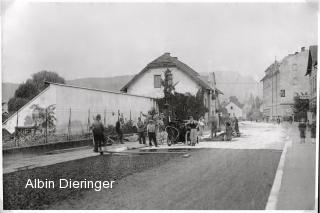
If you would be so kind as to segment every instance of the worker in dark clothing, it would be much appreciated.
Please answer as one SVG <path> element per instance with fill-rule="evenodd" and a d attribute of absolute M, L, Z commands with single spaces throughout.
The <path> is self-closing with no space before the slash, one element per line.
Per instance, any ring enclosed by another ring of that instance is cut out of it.
<path fill-rule="evenodd" d="M 116 123 L 116 132 L 118 136 L 118 139 L 121 144 L 124 144 L 123 139 L 123 118 L 120 118 Z"/>
<path fill-rule="evenodd" d="M 304 117 L 303 119 L 302 117 L 301 121 L 298 126 L 300 132 L 300 136 L 301 140 L 300 143 L 305 143 L 306 133 L 306 129 L 307 125 L 306 125 Z"/>
<path fill-rule="evenodd" d="M 100 152 L 100 154 L 103 154 L 101 147 L 104 140 L 104 134 L 103 136 L 104 126 L 101 121 L 101 116 L 99 113 L 96 117 L 95 121 L 93 123 L 90 128 L 91 129 L 93 133 L 94 145 L 94 152 Z"/>
<path fill-rule="evenodd" d="M 154 143 L 155 147 L 158 147 L 157 143 L 156 134 L 156 126 L 154 121 L 153 120 L 149 120 L 149 122 L 147 126 L 147 130 L 149 141 L 149 146 L 152 146 L 152 140 Z"/>
<path fill-rule="evenodd" d="M 139 116 L 137 124 L 137 128 L 139 144 L 142 144 L 143 141 L 143 144 L 146 144 L 145 133 L 145 126 L 144 121 L 143 123 L 141 119 Z"/>

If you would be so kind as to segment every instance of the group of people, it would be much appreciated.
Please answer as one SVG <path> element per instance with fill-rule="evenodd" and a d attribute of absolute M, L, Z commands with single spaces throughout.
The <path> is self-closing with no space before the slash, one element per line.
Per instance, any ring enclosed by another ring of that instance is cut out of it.
<path fill-rule="evenodd" d="M 300 143 L 305 143 L 306 135 L 306 131 L 309 130 L 310 132 L 310 137 L 312 141 L 312 143 L 315 143 L 316 133 L 316 123 L 314 120 L 310 125 L 310 122 L 305 120 L 304 118 L 301 118 L 300 123 L 299 121 L 298 127 L 300 134 Z"/>

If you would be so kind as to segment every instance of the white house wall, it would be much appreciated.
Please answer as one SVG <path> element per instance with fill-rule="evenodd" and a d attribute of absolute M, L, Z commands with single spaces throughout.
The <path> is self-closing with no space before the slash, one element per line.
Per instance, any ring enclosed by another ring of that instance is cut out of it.
<path fill-rule="evenodd" d="M 229 103 L 226 107 L 227 110 L 231 117 L 236 116 L 238 118 L 242 117 L 243 116 L 243 112 L 241 108 L 240 108 L 235 104 L 231 102 L 232 103 Z"/>
<path fill-rule="evenodd" d="M 56 104 L 56 93 L 55 88 L 49 87 L 42 92 L 21 108 L 18 112 L 14 114 L 4 123 L 2 128 L 8 129 L 7 130 L 11 133 L 15 132 L 15 127 L 18 126 L 32 126 L 32 124 L 30 124 L 26 121 L 27 117 L 31 118 L 33 110 L 32 107 L 34 105 L 38 105 L 43 108 L 47 107 L 52 104 Z M 18 120 L 17 118 L 18 115 Z"/>
<path fill-rule="evenodd" d="M 130 94 L 135 94 L 153 97 L 156 98 L 160 98 L 164 96 L 163 91 L 163 87 L 159 88 L 154 88 L 154 75 L 161 75 L 162 79 L 164 79 L 164 74 L 167 68 L 154 68 L 147 71 L 132 83 L 126 91 Z M 186 74 L 180 70 L 176 68 L 169 68 L 171 71 L 173 75 L 173 83 L 175 83 L 179 81 L 179 83 L 175 86 L 176 92 L 183 93 L 190 93 L 195 96 L 200 87 L 197 83 Z"/>

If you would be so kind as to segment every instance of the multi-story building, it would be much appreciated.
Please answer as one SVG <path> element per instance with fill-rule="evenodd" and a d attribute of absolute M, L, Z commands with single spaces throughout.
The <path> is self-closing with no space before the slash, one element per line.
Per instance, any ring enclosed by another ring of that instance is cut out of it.
<path fill-rule="evenodd" d="M 279 72 L 280 62 L 276 61 L 268 67 L 265 72 L 265 75 L 261 81 L 263 82 L 263 115 L 264 117 L 267 121 L 271 119 L 275 116 L 278 115 L 278 110 L 279 98 L 278 94 L 279 92 L 280 76 Z"/>
<path fill-rule="evenodd" d="M 315 121 L 316 119 L 317 98 L 317 45 L 313 45 L 315 46 L 310 46 L 309 49 L 308 62 L 306 75 L 310 76 L 309 77 L 309 110 L 308 117 L 309 121 Z"/>
<path fill-rule="evenodd" d="M 267 68 L 265 72 L 265 75 L 261 81 L 263 82 L 263 115 L 266 120 L 276 119 L 277 117 L 284 118 L 294 116 L 293 110 L 294 98 L 295 96 L 303 94 L 308 94 L 309 91 L 306 85 L 308 85 L 308 78 L 304 75 L 307 68 L 308 58 L 308 52 L 303 46 L 300 51 L 293 54 L 290 54 L 284 58 L 281 62 L 276 61 Z"/>

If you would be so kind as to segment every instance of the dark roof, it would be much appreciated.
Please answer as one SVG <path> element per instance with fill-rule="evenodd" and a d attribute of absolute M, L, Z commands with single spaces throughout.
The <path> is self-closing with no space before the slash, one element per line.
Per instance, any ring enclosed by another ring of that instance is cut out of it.
<path fill-rule="evenodd" d="M 237 103 L 233 101 L 228 101 L 230 102 L 226 104 L 228 105 L 229 103 L 233 103 L 234 104 L 241 109 L 242 109 L 243 106 L 240 105 L 240 103 Z"/>
<path fill-rule="evenodd" d="M 175 67 L 187 74 L 190 77 L 202 87 L 209 90 L 213 90 L 209 84 L 200 78 L 200 77 L 199 73 L 198 73 L 190 67 L 184 63 L 180 61 L 175 57 L 170 56 L 170 53 L 164 53 L 164 54 L 154 60 L 150 63 L 141 71 L 130 80 L 121 90 L 122 91 L 126 92 L 129 86 L 134 82 L 147 71 L 152 68 L 161 68 L 165 67 L 169 68 L 171 67 Z M 216 89 L 217 93 L 223 94 L 220 90 Z"/>
<path fill-rule="evenodd" d="M 309 53 L 308 62 L 307 71 L 305 75 L 309 75 L 311 73 L 312 69 L 313 66 L 316 65 L 317 65 L 317 45 L 312 45 L 314 46 L 310 46 L 309 49 Z"/>

